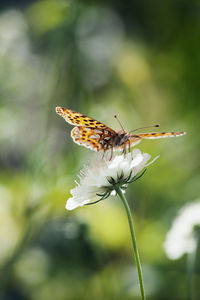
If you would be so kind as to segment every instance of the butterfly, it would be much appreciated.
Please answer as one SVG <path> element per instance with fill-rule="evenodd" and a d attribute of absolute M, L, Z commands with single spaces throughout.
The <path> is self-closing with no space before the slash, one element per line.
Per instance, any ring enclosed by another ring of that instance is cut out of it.
<path fill-rule="evenodd" d="M 64 118 L 66 122 L 72 125 L 75 125 L 71 132 L 71 136 L 74 142 L 95 151 L 103 151 L 104 153 L 108 150 L 111 150 L 111 159 L 113 150 L 121 149 L 125 154 L 127 146 L 130 152 L 130 147 L 139 143 L 143 139 L 153 139 L 160 138 L 181 136 L 185 134 L 185 132 L 160 132 L 148 133 L 132 134 L 124 130 L 122 126 L 122 130 L 118 131 L 114 130 L 102 123 L 94 119 L 80 113 L 61 107 L 56 107 L 56 113 Z M 159 125 L 156 125 L 152 127 L 159 127 Z"/>

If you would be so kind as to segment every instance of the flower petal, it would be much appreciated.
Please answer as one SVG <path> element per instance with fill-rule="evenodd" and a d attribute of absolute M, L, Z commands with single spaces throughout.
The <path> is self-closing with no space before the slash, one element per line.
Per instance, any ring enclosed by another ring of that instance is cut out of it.
<path fill-rule="evenodd" d="M 65 208 L 68 210 L 72 210 L 76 208 L 84 205 L 88 203 L 90 200 L 86 200 L 81 202 L 82 203 L 78 203 L 73 199 L 75 198 L 69 198 L 67 201 Z"/>

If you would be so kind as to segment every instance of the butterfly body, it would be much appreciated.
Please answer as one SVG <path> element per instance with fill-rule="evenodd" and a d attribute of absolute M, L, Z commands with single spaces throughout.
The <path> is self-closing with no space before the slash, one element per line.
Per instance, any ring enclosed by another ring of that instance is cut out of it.
<path fill-rule="evenodd" d="M 105 152 L 110 149 L 111 151 L 119 149 L 126 150 L 127 146 L 130 150 L 130 147 L 139 143 L 143 139 L 152 139 L 159 138 L 180 136 L 186 134 L 183 132 L 159 132 L 151 133 L 131 134 L 123 130 L 117 131 L 112 129 L 100 122 L 84 115 L 68 109 L 61 107 L 56 107 L 56 112 L 61 116 L 70 124 L 75 126 L 71 132 L 71 136 L 74 142 L 95 151 L 101 151 Z"/>
<path fill-rule="evenodd" d="M 127 142 L 129 138 L 129 134 L 126 132 L 118 131 L 120 132 L 116 132 L 116 137 L 115 135 L 114 140 L 113 142 L 115 147 L 119 147 L 123 145 Z"/>

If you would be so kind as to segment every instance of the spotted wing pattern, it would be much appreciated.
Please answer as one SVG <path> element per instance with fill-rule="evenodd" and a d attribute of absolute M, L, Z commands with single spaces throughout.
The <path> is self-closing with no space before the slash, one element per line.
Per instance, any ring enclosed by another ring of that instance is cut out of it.
<path fill-rule="evenodd" d="M 71 134 L 72 137 L 74 142 L 85 147 L 95 151 L 99 151 L 103 150 L 105 151 L 112 147 L 111 146 L 110 142 L 109 142 L 112 138 L 113 133 L 108 130 L 108 128 L 104 129 L 98 128 L 99 129 L 93 128 L 79 126 L 78 128 L 77 126 L 72 129 Z"/>
<path fill-rule="evenodd" d="M 185 132 L 157 132 L 155 133 L 148 133 L 138 134 L 137 136 L 141 137 L 139 138 L 152 139 L 160 138 L 175 137 L 185 135 Z"/>
<path fill-rule="evenodd" d="M 126 143 L 126 145 L 129 145 L 129 142 L 131 146 L 138 144 L 142 139 L 157 139 L 161 138 L 174 137 L 181 136 L 187 134 L 184 132 L 157 132 L 155 133 L 145 133 L 133 135 L 131 135 L 131 138 Z M 122 147 L 123 149 L 123 146 Z"/>
<path fill-rule="evenodd" d="M 77 125 L 72 129 L 71 134 L 74 142 L 95 151 L 99 151 L 103 150 L 105 151 L 112 147 L 113 138 L 116 134 L 116 132 L 102 123 L 98 121 L 84 115 L 62 107 L 56 107 L 56 112 L 65 119 L 65 121 L 72 125 Z"/>
<path fill-rule="evenodd" d="M 65 119 L 65 121 L 72 125 L 80 126 L 85 127 L 103 129 L 107 129 L 114 134 L 116 132 L 102 123 L 89 117 L 71 110 L 61 107 L 56 107 L 56 112 Z"/>

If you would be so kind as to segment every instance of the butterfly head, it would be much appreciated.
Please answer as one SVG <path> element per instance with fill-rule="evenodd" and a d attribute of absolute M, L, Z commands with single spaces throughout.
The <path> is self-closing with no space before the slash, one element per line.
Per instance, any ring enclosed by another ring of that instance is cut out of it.
<path fill-rule="evenodd" d="M 129 139 L 129 137 L 130 137 L 128 133 L 124 131 L 119 131 L 115 137 L 114 144 L 116 146 L 121 146 L 125 144 Z"/>

